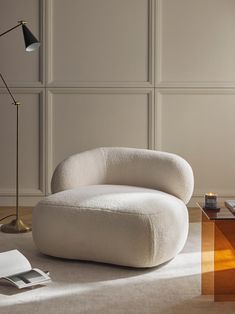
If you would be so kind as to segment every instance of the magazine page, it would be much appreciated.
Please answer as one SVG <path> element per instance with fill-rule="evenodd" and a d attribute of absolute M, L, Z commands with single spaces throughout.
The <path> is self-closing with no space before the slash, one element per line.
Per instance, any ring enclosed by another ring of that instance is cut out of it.
<path fill-rule="evenodd" d="M 17 250 L 13 250 L 9 251 L 0 253 L 0 278 L 3 277 L 7 277 L 16 274 L 28 271 L 32 269 L 32 268 L 29 262 L 26 257 Z"/>
<path fill-rule="evenodd" d="M 13 275 L 14 276 L 10 276 L 3 278 L 9 281 L 14 285 L 20 289 L 29 287 L 40 284 L 43 284 L 50 281 L 51 280 L 48 274 L 36 268 L 34 269 L 32 269 L 29 271 Z"/>

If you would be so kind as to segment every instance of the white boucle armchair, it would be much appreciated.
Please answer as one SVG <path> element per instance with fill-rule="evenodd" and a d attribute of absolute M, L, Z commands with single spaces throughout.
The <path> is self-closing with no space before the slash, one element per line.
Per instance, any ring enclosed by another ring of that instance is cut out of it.
<path fill-rule="evenodd" d="M 33 212 L 33 237 L 36 245 L 41 252 L 50 255 L 64 258 L 86 260 L 136 267 L 152 267 L 168 261 L 181 251 L 187 238 L 188 230 L 188 213 L 186 205 L 192 196 L 194 182 L 192 169 L 186 161 L 177 155 L 164 152 L 130 148 L 106 147 L 108 148 L 99 148 L 73 155 L 59 164 L 54 172 L 51 185 L 52 194 L 38 203 Z"/>

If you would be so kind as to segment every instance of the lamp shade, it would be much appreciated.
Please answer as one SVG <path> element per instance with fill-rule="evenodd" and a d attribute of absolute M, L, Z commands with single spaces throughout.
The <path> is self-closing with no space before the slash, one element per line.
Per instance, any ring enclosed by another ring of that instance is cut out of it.
<path fill-rule="evenodd" d="M 27 27 L 25 24 L 22 24 L 22 29 L 25 43 L 26 51 L 30 52 L 35 50 L 39 48 L 40 44 L 40 43 L 32 33 Z"/>

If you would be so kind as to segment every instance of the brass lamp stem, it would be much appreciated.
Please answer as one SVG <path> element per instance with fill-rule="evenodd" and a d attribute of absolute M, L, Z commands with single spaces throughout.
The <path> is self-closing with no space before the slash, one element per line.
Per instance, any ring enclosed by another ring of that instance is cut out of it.
<path fill-rule="evenodd" d="M 18 221 L 19 217 L 19 104 L 20 103 L 16 104 L 16 218 Z"/>
<path fill-rule="evenodd" d="M 1 73 L 0 72 L 0 76 L 7 90 L 13 101 L 13 103 L 16 107 L 16 219 L 12 220 L 9 224 L 5 224 L 1 226 L 1 231 L 7 233 L 19 233 L 26 232 L 31 230 L 31 228 L 30 228 L 24 224 L 20 218 L 19 211 L 19 110 L 20 102 L 16 101 L 8 86 Z"/>
<path fill-rule="evenodd" d="M 9 94 L 13 101 L 13 103 L 16 107 L 16 219 L 11 222 L 12 223 L 6 224 L 1 226 L 1 231 L 8 233 L 17 233 L 26 232 L 31 230 L 31 228 L 27 227 L 21 220 L 19 216 L 19 107 L 20 103 L 16 101 L 1 73 L 0 72 L 0 76 Z M 26 21 L 20 20 L 17 25 L 0 34 L 0 38 L 4 35 L 21 26 L 22 26 L 23 35 L 25 43 L 25 47 L 28 52 L 34 51 L 40 47 L 40 43 L 37 39 L 32 33 L 26 26 Z"/>

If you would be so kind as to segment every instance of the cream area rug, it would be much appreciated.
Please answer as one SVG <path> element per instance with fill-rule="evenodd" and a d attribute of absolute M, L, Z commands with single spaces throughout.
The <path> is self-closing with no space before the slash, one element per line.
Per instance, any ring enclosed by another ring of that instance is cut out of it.
<path fill-rule="evenodd" d="M 188 240 L 184 249 L 177 257 L 168 263 L 159 267 L 151 269 L 134 269 L 103 264 L 75 261 L 71 261 L 53 258 L 40 254 L 34 245 L 31 233 L 16 235 L 0 233 L 0 252 L 12 249 L 18 249 L 29 259 L 33 267 L 37 267 L 50 272 L 53 281 L 47 285 L 27 290 L 19 290 L 0 280 L 0 314 L 30 313 L 35 314 L 41 313 L 46 314 L 54 313 L 59 314 L 79 313 L 86 314 L 121 314 L 125 313 L 153 314 L 157 313 L 168 314 L 184 314 L 205 313 L 210 314 L 235 313 L 235 303 L 231 302 L 214 303 L 211 296 L 200 296 L 200 223 L 191 223 Z"/>

